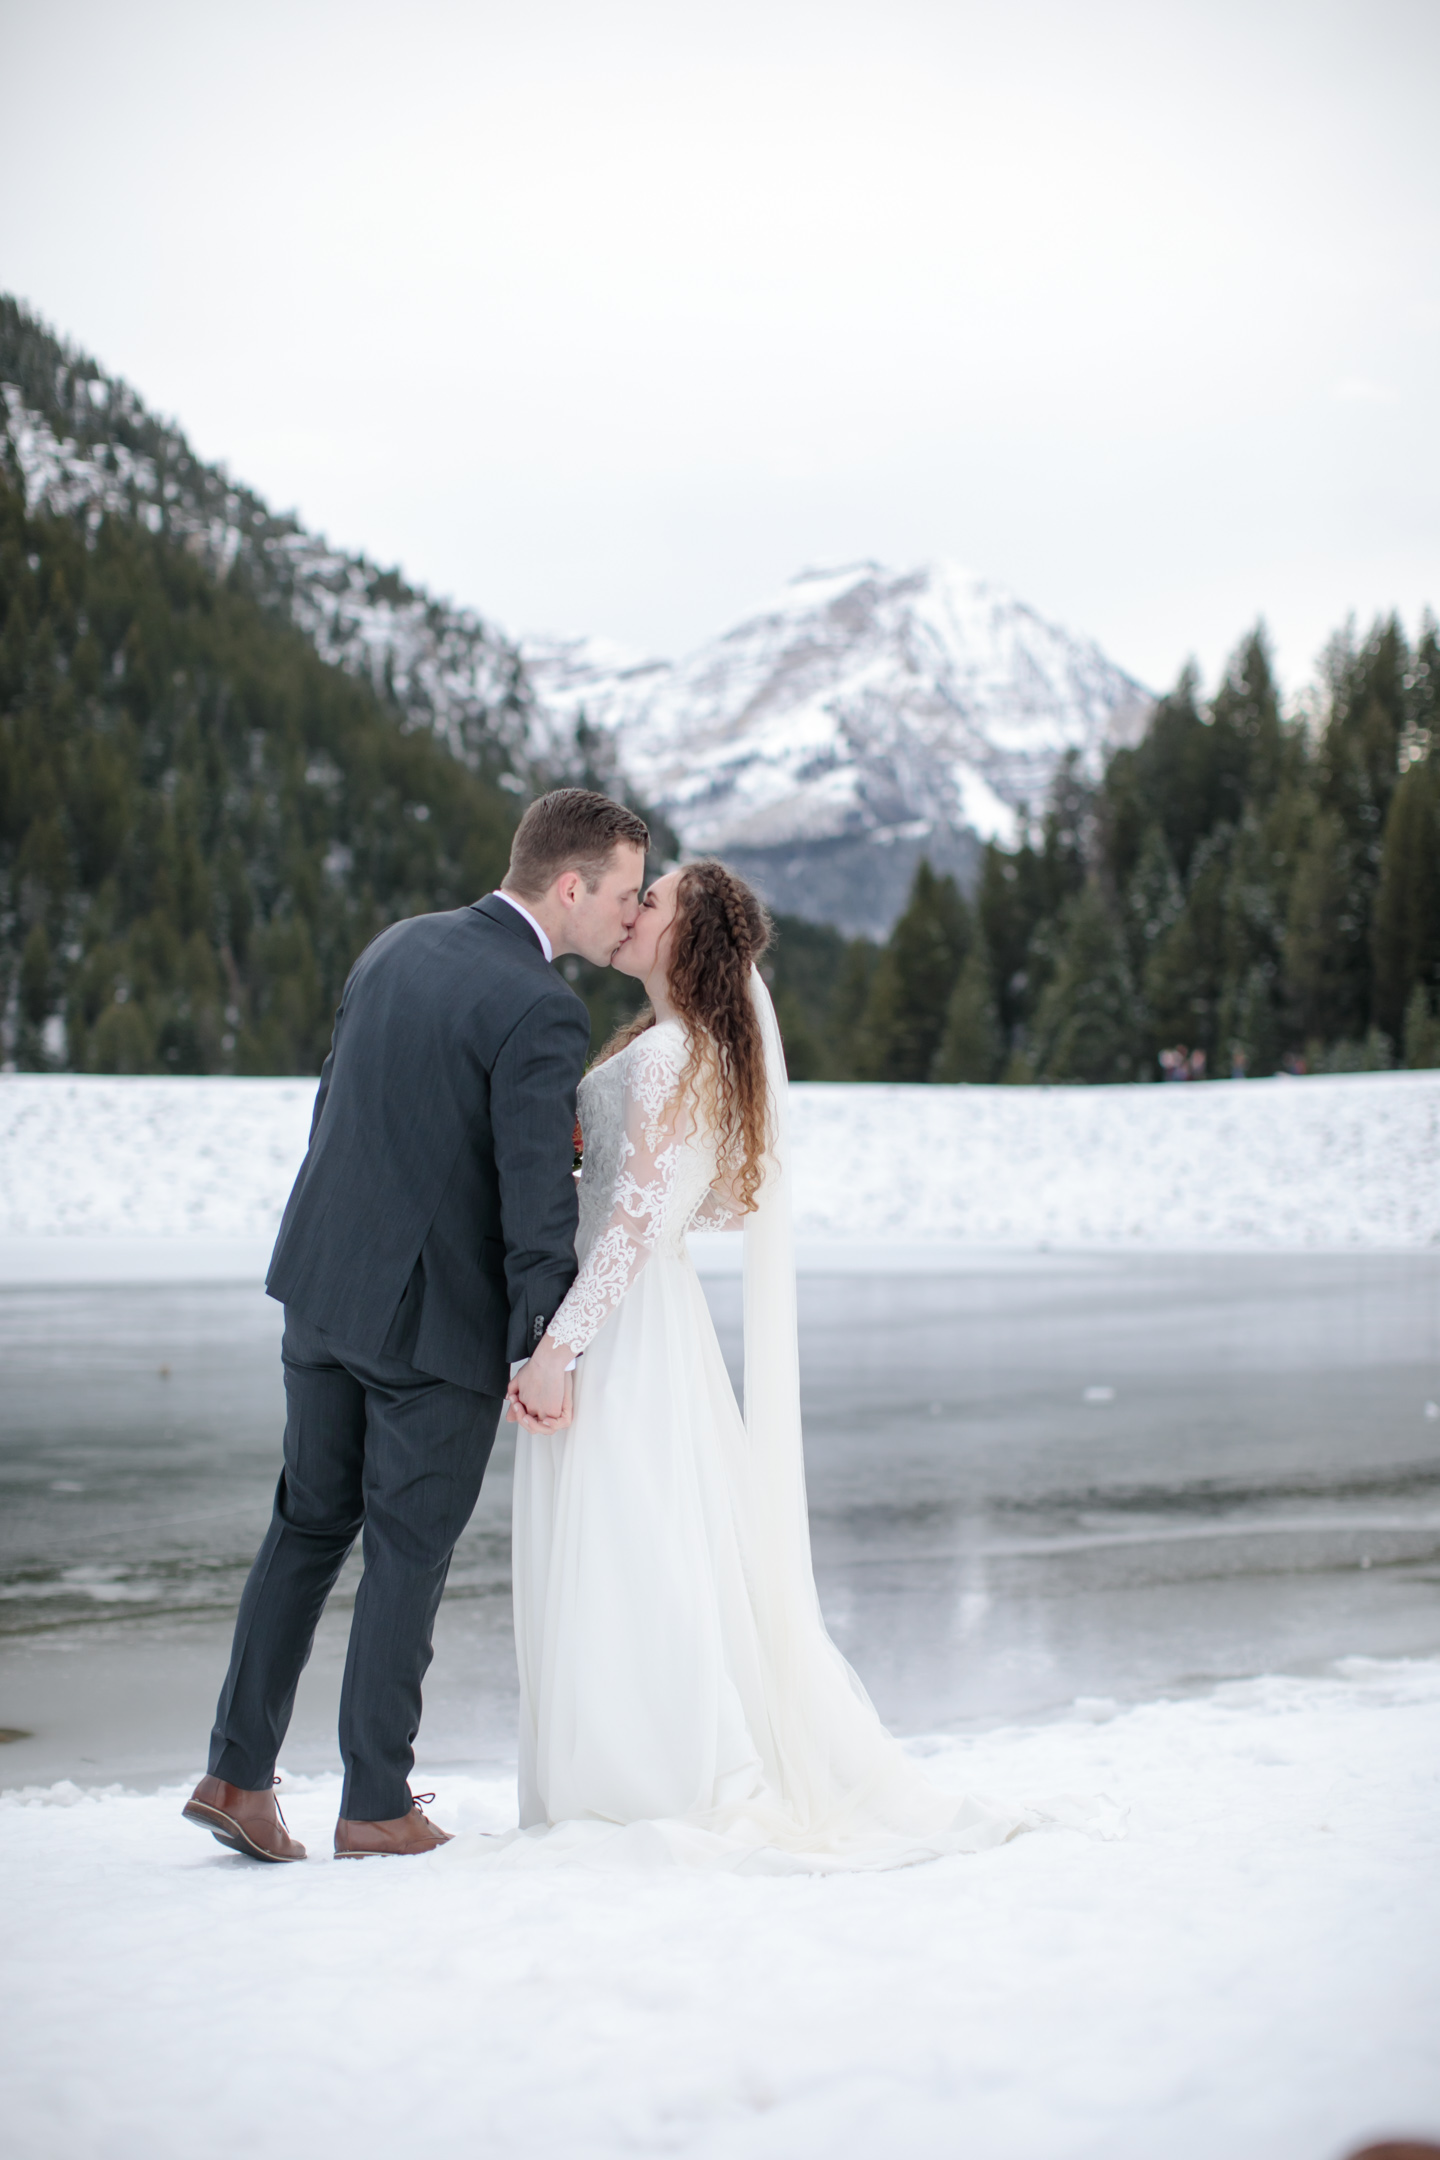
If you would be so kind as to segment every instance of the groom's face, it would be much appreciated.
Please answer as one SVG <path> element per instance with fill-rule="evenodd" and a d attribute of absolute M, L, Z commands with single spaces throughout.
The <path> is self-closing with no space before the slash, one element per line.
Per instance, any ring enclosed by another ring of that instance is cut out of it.
<path fill-rule="evenodd" d="M 646 857 L 639 847 L 619 842 L 593 891 L 577 878 L 570 911 L 569 949 L 595 965 L 608 965 L 637 918 Z"/>

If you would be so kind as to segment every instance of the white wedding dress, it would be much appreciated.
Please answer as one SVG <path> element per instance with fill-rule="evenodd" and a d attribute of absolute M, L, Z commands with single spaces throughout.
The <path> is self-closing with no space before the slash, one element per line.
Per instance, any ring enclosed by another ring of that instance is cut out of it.
<path fill-rule="evenodd" d="M 697 1864 L 765 1871 L 882 1868 L 995 1845 L 1043 1818 L 937 1789 L 885 1730 L 858 1679 L 825 1632 L 812 1572 L 802 1459 L 793 1257 L 784 1166 L 785 1073 L 769 993 L 756 972 L 751 985 L 764 1032 L 773 1118 L 758 1209 L 745 1218 L 745 1417 L 736 1402 L 685 1234 L 739 1221 L 718 1182 L 713 1137 L 676 1099 L 688 1041 L 678 1023 L 659 1024 L 584 1077 L 579 1094 L 584 1153 L 577 1248 L 582 1266 L 550 1329 L 582 1356 L 571 1428 L 551 1436 L 517 1433 L 513 1526 L 515 1626 L 520 1680 L 520 1831 L 483 1844 L 512 1863 Z"/>

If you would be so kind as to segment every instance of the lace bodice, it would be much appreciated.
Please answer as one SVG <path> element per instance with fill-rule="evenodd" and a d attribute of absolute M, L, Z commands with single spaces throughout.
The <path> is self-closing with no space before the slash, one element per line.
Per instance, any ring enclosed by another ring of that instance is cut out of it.
<path fill-rule="evenodd" d="M 584 1144 L 577 1241 L 581 1269 L 546 1332 L 557 1342 L 577 1352 L 587 1348 L 652 1253 L 664 1245 L 678 1251 L 689 1228 L 720 1228 L 738 1218 L 728 1196 L 718 1189 L 715 1140 L 690 1104 L 677 1101 L 677 1084 L 687 1058 L 688 1040 L 678 1021 L 659 1023 L 581 1079 L 578 1100 Z"/>

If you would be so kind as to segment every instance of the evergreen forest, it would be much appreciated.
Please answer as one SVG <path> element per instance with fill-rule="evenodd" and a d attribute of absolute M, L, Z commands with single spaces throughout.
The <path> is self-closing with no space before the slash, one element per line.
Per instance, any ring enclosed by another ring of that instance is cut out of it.
<path fill-rule="evenodd" d="M 499 880 L 518 810 L 516 795 L 387 700 L 383 689 L 326 661 L 240 563 L 224 579 L 180 542 L 132 518 L 30 515 L 15 479 L 0 468 L 0 1057 L 10 1068 L 129 1073 L 314 1073 L 323 1058 L 341 985 L 355 955 L 383 925 L 413 912 L 463 904 Z M 972 896 L 921 864 L 906 909 L 883 947 L 784 917 L 768 964 L 796 1077 L 888 1081 L 1100 1082 L 1160 1078 L 1162 1056 L 1194 1077 L 1440 1064 L 1440 647 L 1428 620 L 1413 645 L 1395 619 L 1334 641 L 1307 711 L 1283 717 L 1262 632 L 1246 638 L 1208 701 L 1190 670 L 1156 706 L 1142 741 L 1113 755 L 1097 783 L 1067 764 L 1018 848 L 989 847 Z M 635 1003 L 634 984 L 570 962 L 599 1040 Z M 617 789 L 597 744 L 580 741 L 573 778 Z"/>
<path fill-rule="evenodd" d="M 506 860 L 514 805 L 424 731 L 405 732 L 369 687 L 320 660 L 302 634 L 232 580 L 220 582 L 185 550 L 123 518 L 106 518 L 92 535 L 67 518 L 27 518 L 19 491 L 0 476 L 0 996 L 14 1065 L 119 1073 L 314 1073 L 326 1052 L 337 995 L 353 957 L 384 924 L 410 912 L 462 903 L 494 883 Z"/>
<path fill-rule="evenodd" d="M 1015 850 L 989 845 L 972 899 L 921 863 L 906 908 L 883 949 L 800 924 L 782 926 L 775 987 L 796 1075 L 869 1080 L 1079 1083 L 1440 1066 L 1440 645 L 1429 617 L 1413 646 L 1394 618 L 1331 641 L 1316 692 L 1300 715 L 1284 718 L 1261 629 L 1242 641 L 1213 697 L 1202 701 L 1193 668 L 1157 703 L 1141 742 L 1112 755 L 1097 785 L 1063 765 L 1044 811 Z"/>

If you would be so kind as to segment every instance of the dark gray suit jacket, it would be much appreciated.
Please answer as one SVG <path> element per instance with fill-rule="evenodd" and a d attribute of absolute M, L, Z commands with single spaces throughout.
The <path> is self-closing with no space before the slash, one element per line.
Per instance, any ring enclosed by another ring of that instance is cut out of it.
<path fill-rule="evenodd" d="M 285 1210 L 267 1278 L 267 1291 L 349 1348 L 404 1357 L 419 1369 L 483 1393 L 504 1393 L 510 1362 L 534 1348 L 574 1276 L 577 1203 L 571 1165 L 576 1088 L 589 1047 L 587 1008 L 548 963 L 530 926 L 505 902 L 491 896 L 458 911 L 413 917 L 384 930 L 358 958 L 346 983 L 315 1104 L 309 1147 Z"/>

